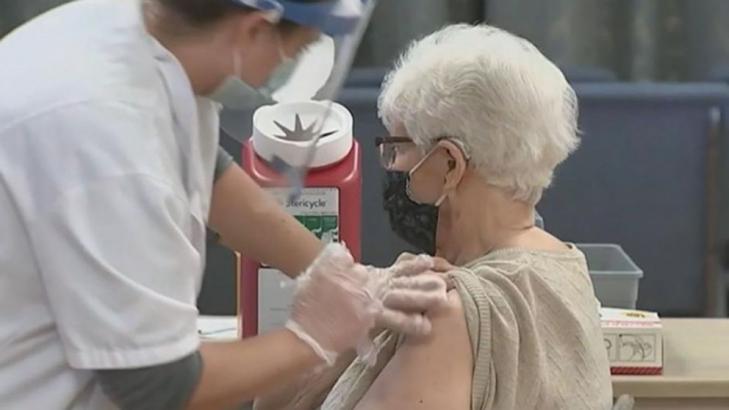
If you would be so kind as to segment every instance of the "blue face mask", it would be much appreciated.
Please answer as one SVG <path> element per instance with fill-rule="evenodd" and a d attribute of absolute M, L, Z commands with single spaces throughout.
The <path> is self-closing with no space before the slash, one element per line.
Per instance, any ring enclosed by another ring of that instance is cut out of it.
<path fill-rule="evenodd" d="M 240 64 L 238 54 L 234 53 L 233 57 L 234 65 L 234 74 L 227 77 L 224 81 L 209 97 L 214 100 L 222 104 L 226 109 L 250 111 L 254 110 L 261 106 L 273 104 L 276 102 L 273 97 L 273 93 L 287 81 L 296 67 L 296 61 L 285 55 L 279 42 L 278 46 L 281 63 L 271 75 L 264 86 L 257 88 L 253 87 L 240 78 Z"/>
<path fill-rule="evenodd" d="M 229 76 L 209 97 L 213 100 L 222 104 L 226 109 L 246 111 L 251 111 L 261 106 L 275 103 L 271 95 L 267 93 L 266 88 L 254 88 L 242 80 L 234 76 Z"/>
<path fill-rule="evenodd" d="M 208 97 L 222 104 L 226 109 L 237 110 L 254 110 L 261 106 L 273 104 L 276 102 L 272 95 L 281 85 L 285 83 L 293 71 L 296 65 L 295 61 L 291 60 L 285 62 L 278 66 L 265 85 L 258 88 L 253 87 L 238 77 L 233 75 L 227 77 L 223 83 Z"/>

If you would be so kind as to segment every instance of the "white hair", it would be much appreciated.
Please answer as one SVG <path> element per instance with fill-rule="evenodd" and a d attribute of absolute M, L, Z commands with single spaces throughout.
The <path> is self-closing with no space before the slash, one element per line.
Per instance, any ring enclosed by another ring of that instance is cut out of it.
<path fill-rule="evenodd" d="M 427 150 L 438 138 L 449 137 L 462 141 L 471 157 L 471 164 L 489 184 L 509 190 L 515 199 L 535 204 L 540 200 L 543 190 L 550 185 L 555 168 L 580 144 L 577 134 L 577 100 L 574 92 L 559 69 L 545 57 L 528 41 L 502 30 L 485 25 L 458 24 L 447 27 L 413 43 L 401 58 L 394 70 L 387 75 L 378 104 L 380 118 L 390 131 L 397 124 L 402 124 L 418 146 Z"/>

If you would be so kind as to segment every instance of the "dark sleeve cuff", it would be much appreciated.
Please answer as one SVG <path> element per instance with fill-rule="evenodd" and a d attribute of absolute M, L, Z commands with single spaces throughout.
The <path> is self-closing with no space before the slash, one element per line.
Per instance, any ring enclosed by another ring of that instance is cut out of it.
<path fill-rule="evenodd" d="M 214 174 L 214 180 L 217 181 L 223 174 L 235 161 L 233 157 L 222 147 L 218 145 L 218 149 Z"/>
<path fill-rule="evenodd" d="M 104 370 L 95 371 L 96 375 L 105 394 L 122 410 L 181 410 L 186 407 L 198 384 L 201 376 L 203 363 L 199 351 L 177 361 L 161 365 L 136 369 Z"/>

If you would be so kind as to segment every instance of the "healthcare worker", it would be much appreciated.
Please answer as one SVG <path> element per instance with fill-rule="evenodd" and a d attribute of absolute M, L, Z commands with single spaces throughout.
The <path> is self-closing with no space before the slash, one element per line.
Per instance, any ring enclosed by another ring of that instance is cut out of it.
<path fill-rule="evenodd" d="M 236 166 L 221 160 L 215 178 L 219 105 L 208 96 L 234 95 L 241 86 L 261 87 L 279 64 L 294 57 L 322 33 L 337 35 L 361 31 L 361 0 L 316 1 L 262 0 L 78 0 L 54 10 L 30 22 L 0 41 L 0 409 L 197 409 L 230 408 L 318 366 L 334 363 L 338 353 L 368 346 L 367 334 L 377 324 L 416 335 L 429 332 L 429 324 L 420 313 L 445 301 L 445 285 L 438 276 L 420 273 L 433 267 L 428 257 L 411 258 L 383 270 L 357 265 L 343 246 L 323 246 L 274 202 Z M 233 248 L 299 277 L 287 328 L 244 341 L 201 345 L 196 328 L 196 299 L 204 266 L 206 224 Z"/>

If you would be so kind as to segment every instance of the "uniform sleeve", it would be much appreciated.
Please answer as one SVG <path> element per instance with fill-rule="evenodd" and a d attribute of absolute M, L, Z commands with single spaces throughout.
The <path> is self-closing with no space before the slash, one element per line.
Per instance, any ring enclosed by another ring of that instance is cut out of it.
<path fill-rule="evenodd" d="M 203 363 L 200 352 L 196 352 L 184 358 L 173 362 L 151 367 L 130 369 L 97 371 L 96 375 L 105 394 L 122 410 L 157 409 L 175 410 L 184 409 L 192 397 L 201 376 Z"/>
<path fill-rule="evenodd" d="M 233 157 L 221 146 L 218 146 L 214 175 L 215 182 L 217 181 L 231 165 L 235 162 Z"/>
<path fill-rule="evenodd" d="M 146 174 L 124 174 L 97 180 L 67 192 L 28 226 L 49 304 L 70 366 L 83 369 L 110 369 L 144 367 L 170 362 L 189 355 L 198 349 L 196 296 L 204 258 L 188 240 L 201 225 L 190 212 L 185 202 L 163 183 Z"/>

